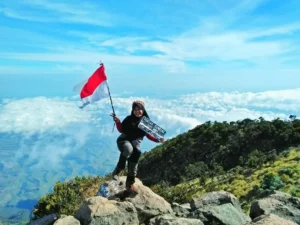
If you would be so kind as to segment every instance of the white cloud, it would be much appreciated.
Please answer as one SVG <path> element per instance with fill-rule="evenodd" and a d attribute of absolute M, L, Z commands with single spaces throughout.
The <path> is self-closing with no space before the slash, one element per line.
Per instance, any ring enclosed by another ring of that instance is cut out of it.
<path fill-rule="evenodd" d="M 285 40 L 261 41 L 256 41 L 251 39 L 279 33 L 285 35 L 284 31 L 288 31 L 299 30 L 299 26 L 295 26 L 287 25 L 287 27 L 272 28 L 269 30 L 244 32 L 242 31 L 228 31 L 205 33 L 202 32 L 202 28 L 194 29 L 192 33 L 189 31 L 179 36 L 171 37 L 164 41 L 154 41 L 141 39 L 135 42 L 129 42 L 125 40 L 122 42 L 120 41 L 124 39 L 108 40 L 114 43 L 114 47 L 118 49 L 123 49 L 128 52 L 141 51 L 153 51 L 163 55 L 170 60 L 181 60 L 185 62 L 190 61 L 213 60 L 223 60 L 227 61 L 234 60 L 254 60 L 271 57 L 286 53 L 294 50 L 293 42 Z"/>
<path fill-rule="evenodd" d="M 139 99 L 143 100 L 146 104 L 146 108 L 152 120 L 167 130 L 167 136 L 170 137 L 186 131 L 206 121 L 232 121 L 241 120 L 247 118 L 256 119 L 262 116 L 267 120 L 271 120 L 276 118 L 287 119 L 290 114 L 296 114 L 300 113 L 300 89 L 294 89 L 292 90 L 270 91 L 254 93 L 252 92 L 218 92 L 200 93 L 189 95 L 184 95 L 177 99 L 155 99 L 147 97 L 114 98 L 113 100 L 116 110 L 117 115 L 123 120 L 130 113 L 131 109 L 131 105 L 134 100 Z"/>
<path fill-rule="evenodd" d="M 13 18 L 24 20 L 42 22 L 52 22 L 73 23 L 80 23 L 97 25 L 104 26 L 111 26 L 116 17 L 105 12 L 98 5 L 79 2 L 73 2 L 73 4 L 67 4 L 56 1 L 33 0 L 31 1 L 23 1 L 22 3 L 13 1 L 6 3 L 0 10 L 4 15 L 8 17 Z M 28 10 L 31 13 L 27 13 Z"/>
<path fill-rule="evenodd" d="M 107 64 L 114 65 L 122 64 L 129 65 L 147 65 L 151 66 L 153 65 L 157 65 L 171 73 L 175 73 L 182 72 L 185 68 L 184 62 L 159 56 L 146 56 L 124 55 L 117 55 L 106 53 L 102 53 L 86 51 L 68 51 L 70 52 L 58 53 L 20 53 L 4 52 L 0 53 L 0 58 L 29 61 L 35 61 L 65 63 L 69 63 L 90 64 L 91 62 L 98 63 L 100 60 Z"/>
<path fill-rule="evenodd" d="M 105 149 L 115 148 L 115 141 L 111 141 L 120 133 L 115 129 L 112 133 L 113 122 L 110 116 L 111 108 L 109 101 L 104 100 L 87 106 L 81 111 L 76 104 L 76 98 L 69 99 L 37 97 L 38 98 L 15 100 L 4 100 L 0 106 L 0 133 L 16 133 L 24 136 L 20 140 L 21 146 L 17 152 L 16 159 L 26 158 L 25 164 L 35 168 L 48 164 L 52 166 L 61 166 L 63 159 L 72 153 L 76 155 L 75 152 L 94 142 L 96 138 L 109 140 Z M 270 120 L 277 118 L 288 119 L 289 115 L 300 113 L 300 88 L 291 90 L 271 91 L 254 93 L 250 92 L 213 92 L 184 95 L 175 99 L 159 99 L 148 97 L 132 97 L 126 98 L 114 97 L 113 102 L 117 116 L 122 120 L 130 114 L 132 101 L 139 99 L 144 101 L 151 119 L 167 131 L 166 139 L 173 137 L 207 121 L 231 121 L 242 120 L 246 118 L 256 119 L 260 117 Z M 32 138 L 36 138 L 30 146 L 28 144 Z M 147 146 L 156 144 L 147 142 Z"/>
<path fill-rule="evenodd" d="M 75 103 L 65 99 L 59 98 L 55 98 L 51 99 L 43 97 L 35 97 L 37 98 L 32 98 L 17 100 L 5 100 L 0 109 L 0 132 L 10 132 L 21 133 L 23 132 L 28 134 L 37 133 L 43 133 L 49 131 L 57 132 L 60 129 L 70 124 L 83 123 L 87 122 L 91 122 L 92 118 L 91 113 L 86 111 L 81 111 Z"/>
<path fill-rule="evenodd" d="M 23 66 L 14 67 L 10 66 L 1 66 L 0 64 L 0 75 L 18 75 L 22 74 L 27 75 L 49 75 L 53 76 L 55 74 L 73 74 L 71 75 L 78 74 L 87 74 L 89 73 L 88 68 L 83 66 L 84 65 L 73 65 L 73 64 L 68 66 L 57 63 L 57 65 L 54 65 L 50 68 L 46 70 L 39 70 L 38 68 Z"/>
<path fill-rule="evenodd" d="M 7 17 L 17 19 L 31 21 L 48 22 L 52 21 L 53 20 L 49 17 L 44 16 L 42 17 L 38 17 L 33 15 L 29 15 L 25 13 L 21 13 L 15 10 L 5 7 L 4 8 L 0 8 L 0 13 L 1 13 Z"/>
<path fill-rule="evenodd" d="M 290 114 L 296 114 L 300 112 L 300 89 L 291 89 L 293 90 L 269 91 L 255 93 L 251 92 L 217 92 L 199 93 L 188 95 L 184 95 L 176 99 L 156 99 L 148 97 L 135 97 L 123 98 L 117 97 L 113 98 L 113 103 L 117 114 L 121 119 L 130 114 L 131 109 L 131 105 L 134 100 L 140 99 L 144 101 L 149 115 L 160 124 L 170 130 L 176 127 L 181 127 L 182 130 L 191 128 L 199 124 L 208 120 L 235 120 L 247 118 L 257 118 L 260 116 L 270 119 L 278 117 L 287 119 Z M 103 100 L 94 104 L 90 104 L 83 110 L 79 109 L 76 102 L 69 99 L 36 97 L 38 98 L 15 100 L 5 100 L 0 108 L 0 112 L 1 132 L 13 132 L 44 133 L 48 131 L 52 132 L 56 132 L 60 129 L 76 124 L 93 124 L 91 126 L 101 128 L 100 134 L 105 135 L 105 132 L 110 133 L 113 124 L 109 116 L 111 109 L 110 102 Z"/>
<path fill-rule="evenodd" d="M 218 17 L 212 17 L 202 18 L 200 25 L 184 32 L 173 36 L 160 37 L 165 41 L 159 40 L 152 40 L 153 37 L 140 36 L 111 37 L 93 33 L 89 34 L 84 32 L 81 36 L 87 38 L 89 42 L 98 46 L 102 46 L 111 47 L 117 50 L 122 50 L 128 54 L 139 52 L 141 55 L 144 50 L 146 55 L 149 51 L 157 53 L 152 53 L 151 57 L 163 56 L 167 61 L 175 60 L 183 62 L 204 60 L 215 61 L 249 60 L 258 63 L 263 59 L 267 59 L 295 51 L 297 49 L 294 43 L 293 37 L 289 35 L 300 30 L 300 23 L 293 23 L 277 26 L 265 28 L 251 28 L 246 31 L 242 28 L 234 29 L 228 29 L 227 27 L 240 17 L 256 8 L 266 0 L 259 0 L 255 1 L 244 1 L 240 3 L 227 3 L 218 9 L 222 12 Z M 258 41 L 253 38 L 261 38 L 267 36 L 274 36 L 273 40 Z M 286 40 L 276 38 L 278 35 L 284 36 Z M 214 1 L 210 1 L 212 5 L 223 5 L 220 3 L 216 4 Z M 173 64 L 177 63 L 173 61 Z"/>
<path fill-rule="evenodd" d="M 34 136 L 27 136 L 26 133 L 20 136 L 20 147 L 16 153 L 16 161 L 21 160 L 23 161 L 24 165 L 30 165 L 31 169 L 40 168 L 46 165 L 49 167 L 58 169 L 64 167 L 64 157 L 68 156 L 69 154 L 76 155 L 79 149 L 81 149 L 88 141 L 92 134 L 92 128 L 87 124 L 74 125 L 66 124 L 62 124 L 65 125 L 54 132 L 52 128 L 50 132 L 44 133 L 38 133 Z"/>
<path fill-rule="evenodd" d="M 215 69 L 216 65 L 231 68 L 224 63 L 234 66 L 240 61 L 239 67 L 246 66 L 240 62 L 250 62 L 253 67 L 265 67 L 269 68 L 274 65 L 284 67 L 285 62 L 290 59 L 297 61 L 299 57 L 299 51 L 292 33 L 300 30 L 300 23 L 288 23 L 266 28 L 250 28 L 246 31 L 241 27 L 228 28 L 240 17 L 259 6 L 264 0 L 224 3 L 216 3 L 211 0 L 211 5 L 216 5 L 221 13 L 217 16 L 209 16 L 199 19 L 200 23 L 186 31 L 172 35 L 143 35 L 129 34 L 125 36 L 115 36 L 106 31 L 98 33 L 93 30 L 83 32 L 78 30 L 64 31 L 64 35 L 73 35 L 70 39 L 57 40 L 50 38 L 52 45 L 43 41 L 42 35 L 38 36 L 36 47 L 46 48 L 52 52 L 41 51 L 37 52 L 29 51 L 16 52 L 2 51 L 0 58 L 8 60 L 40 61 L 53 63 L 88 64 L 101 60 L 112 65 L 132 65 L 157 66 L 165 72 L 170 73 L 184 73 L 188 75 L 189 63 L 200 63 L 197 67 L 202 63 L 207 63 L 206 68 Z M 27 7 L 31 7 L 39 12 L 45 12 L 54 14 L 53 18 L 57 20 L 91 23 L 112 21 L 113 16 L 98 10 L 99 6 L 92 5 L 87 3 L 71 5 L 55 1 L 34 0 L 20 3 Z M 2 8 L 2 12 L 11 12 L 15 9 L 13 5 L 8 3 L 7 7 Z M 58 71 L 62 67 L 52 68 L 53 71 Z M 265 37 L 273 37 L 270 39 L 256 40 Z M 30 46 L 36 43 L 26 43 Z M 97 15 L 104 18 L 100 20 Z M 293 67 L 293 62 L 288 66 Z M 34 35 L 29 33 L 29 37 Z M 93 51 L 97 47 L 97 52 Z M 290 53 L 294 53 L 291 58 Z M 125 22 L 118 17 L 120 21 Z M 33 14 L 37 12 L 33 10 Z"/>
<path fill-rule="evenodd" d="M 118 51 L 117 55 L 126 55 L 131 62 L 141 65 L 141 61 L 135 59 L 130 55 L 137 52 L 146 59 L 152 61 L 159 58 L 174 65 L 179 63 L 209 61 L 209 62 L 242 60 L 254 62 L 259 64 L 263 61 L 266 65 L 268 65 L 283 57 L 287 57 L 286 54 L 297 52 L 298 47 L 295 45 L 293 37 L 289 35 L 300 30 L 300 25 L 296 23 L 287 24 L 283 26 L 277 26 L 266 28 L 256 28 L 245 31 L 241 30 L 231 30 L 222 28 L 221 24 L 218 26 L 204 25 L 212 23 L 208 21 L 204 21 L 201 25 L 176 36 L 164 37 L 163 40 L 153 40 L 149 37 L 141 36 L 111 37 L 93 33 L 74 33 L 85 38 L 93 45 L 103 47 L 109 47 Z M 275 37 L 271 40 L 257 41 L 256 38 L 270 37 L 269 36 Z M 114 60 L 118 61 L 117 56 Z M 280 37 L 286 37 L 282 40 Z"/>
<path fill-rule="evenodd" d="M 292 23 L 284 26 L 280 26 L 272 28 L 262 30 L 258 30 L 250 32 L 249 33 L 247 36 L 249 38 L 253 38 L 270 36 L 277 35 L 290 35 L 300 30 L 300 23 Z"/>

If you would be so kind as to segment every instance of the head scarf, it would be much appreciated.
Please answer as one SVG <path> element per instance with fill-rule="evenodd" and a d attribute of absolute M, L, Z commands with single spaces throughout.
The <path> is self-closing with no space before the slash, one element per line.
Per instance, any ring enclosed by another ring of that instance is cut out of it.
<path fill-rule="evenodd" d="M 136 107 L 140 109 L 141 110 L 143 110 L 143 116 L 145 116 L 149 118 L 147 111 L 146 111 L 144 102 L 142 101 L 136 100 L 138 101 L 134 101 L 132 104 L 132 109 L 131 114 L 134 118 L 135 116 L 133 112 Z M 139 119 L 141 119 L 140 117 Z"/>
<path fill-rule="evenodd" d="M 147 112 L 146 111 L 144 102 L 140 101 L 134 101 L 132 104 L 132 108 L 131 115 L 125 118 L 125 119 L 122 123 L 122 129 L 123 131 L 127 136 L 130 140 L 135 140 L 135 139 L 144 137 L 146 134 L 147 133 L 137 127 L 143 116 L 144 116 L 148 117 L 150 119 Z M 134 115 L 134 108 L 137 107 L 142 110 L 143 110 L 143 114 L 142 117 L 139 118 Z"/>

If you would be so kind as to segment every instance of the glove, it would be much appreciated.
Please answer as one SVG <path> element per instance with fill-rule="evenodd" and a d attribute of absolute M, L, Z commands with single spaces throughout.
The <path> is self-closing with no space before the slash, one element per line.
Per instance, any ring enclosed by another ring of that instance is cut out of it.
<path fill-rule="evenodd" d="M 120 121 L 118 117 L 114 114 L 113 113 L 109 116 L 112 116 L 114 121 L 115 123 L 116 121 L 116 123 Z"/>

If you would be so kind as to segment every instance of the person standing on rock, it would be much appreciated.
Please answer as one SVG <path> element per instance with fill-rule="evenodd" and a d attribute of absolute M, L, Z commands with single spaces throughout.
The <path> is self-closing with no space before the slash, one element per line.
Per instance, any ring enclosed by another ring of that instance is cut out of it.
<path fill-rule="evenodd" d="M 164 139 L 157 140 L 156 138 L 149 134 L 138 128 L 138 125 L 143 116 L 149 117 L 147 112 L 143 101 L 134 101 L 132 104 L 132 108 L 131 115 L 129 115 L 121 122 L 117 116 L 113 114 L 113 120 L 115 121 L 117 129 L 121 134 L 117 139 L 117 145 L 120 152 L 119 160 L 112 174 L 112 175 L 115 180 L 119 180 L 119 177 L 122 171 L 125 169 L 126 163 L 128 160 L 128 174 L 126 180 L 126 191 L 136 191 L 134 184 L 135 182 L 135 178 L 137 174 L 139 158 L 140 158 L 141 154 L 140 144 L 145 136 L 150 140 L 154 142 L 163 143 Z"/>

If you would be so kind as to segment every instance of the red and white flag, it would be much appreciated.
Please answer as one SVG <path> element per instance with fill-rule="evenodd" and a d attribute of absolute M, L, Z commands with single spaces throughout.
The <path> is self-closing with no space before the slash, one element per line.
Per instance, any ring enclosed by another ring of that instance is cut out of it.
<path fill-rule="evenodd" d="M 102 63 L 101 65 L 89 78 L 84 84 L 81 83 L 76 85 L 73 89 L 75 91 L 79 91 L 80 93 L 80 97 L 83 103 L 83 105 L 79 108 L 82 108 L 89 104 L 100 100 L 104 98 L 109 97 L 109 93 L 108 89 L 107 78 L 105 71 L 105 67 Z"/>

